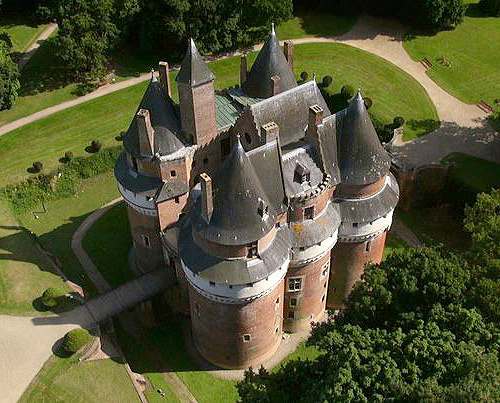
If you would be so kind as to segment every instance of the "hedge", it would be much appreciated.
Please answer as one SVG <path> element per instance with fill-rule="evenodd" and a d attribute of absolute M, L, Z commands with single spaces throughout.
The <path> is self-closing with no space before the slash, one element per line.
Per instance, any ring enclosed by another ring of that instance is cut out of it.
<path fill-rule="evenodd" d="M 91 341 L 93 338 L 87 330 L 81 328 L 77 328 L 70 331 L 65 335 L 63 342 L 63 346 L 65 350 L 69 353 L 75 353 Z"/>
<path fill-rule="evenodd" d="M 50 287 L 46 289 L 42 295 L 41 299 L 43 304 L 48 308 L 53 308 L 57 306 L 62 298 L 67 294 L 63 291 L 59 289 L 52 287 Z"/>

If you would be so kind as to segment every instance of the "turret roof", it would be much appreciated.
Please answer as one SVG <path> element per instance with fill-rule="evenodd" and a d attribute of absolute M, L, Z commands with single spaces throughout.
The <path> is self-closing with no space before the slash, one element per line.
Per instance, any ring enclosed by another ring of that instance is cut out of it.
<path fill-rule="evenodd" d="M 276 220 L 276 208 L 271 204 L 255 171 L 238 138 L 236 143 L 227 159 L 213 179 L 213 210 L 209 224 L 200 215 L 196 220 L 195 229 L 204 239 L 224 245 L 241 245 L 256 241 L 264 236 L 272 227 Z M 267 211 L 259 213 L 260 200 Z"/>
<path fill-rule="evenodd" d="M 196 86 L 215 79 L 214 75 L 210 70 L 197 49 L 193 39 L 190 39 L 187 51 L 181 64 L 179 73 L 176 79 L 178 83 L 183 83 L 192 86 Z"/>
<path fill-rule="evenodd" d="M 336 114 L 337 126 L 337 143 L 338 161 L 342 183 L 353 185 L 364 185 L 375 182 L 378 179 L 388 173 L 390 166 L 390 158 L 388 154 L 381 145 L 359 90 L 356 95 L 347 108 Z"/>
<path fill-rule="evenodd" d="M 246 80 L 243 84 L 243 90 L 248 95 L 259 98 L 267 98 L 273 96 L 273 91 L 271 81 L 271 77 L 276 75 L 280 77 L 279 88 L 279 93 L 288 90 L 297 86 L 293 72 L 288 63 L 281 49 L 273 28 L 263 47 L 260 51 L 248 75 Z"/>

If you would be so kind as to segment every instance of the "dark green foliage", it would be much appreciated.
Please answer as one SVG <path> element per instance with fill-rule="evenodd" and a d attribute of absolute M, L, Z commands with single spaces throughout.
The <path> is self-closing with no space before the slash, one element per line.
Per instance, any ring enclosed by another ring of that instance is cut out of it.
<path fill-rule="evenodd" d="M 19 213 L 25 212 L 38 205 L 43 201 L 59 199 L 74 195 L 79 181 L 112 170 L 122 150 L 121 146 L 111 148 L 107 148 L 96 154 L 88 157 L 76 157 L 67 164 L 48 175 L 43 174 L 16 184 L 6 186 L 0 190 L 0 195 L 7 199 L 15 211 Z"/>
<path fill-rule="evenodd" d="M 479 4 L 483 11 L 492 16 L 499 17 L 500 15 L 500 0 L 481 0 Z"/>
<path fill-rule="evenodd" d="M 325 88 L 331 85 L 333 81 L 332 77 L 328 75 L 327 75 L 323 77 L 322 83 Z"/>
<path fill-rule="evenodd" d="M 69 151 L 65 153 L 64 158 L 65 162 L 70 162 L 73 158 L 74 157 L 73 152 Z"/>
<path fill-rule="evenodd" d="M 300 75 L 300 77 L 302 81 L 306 81 L 308 78 L 308 73 L 306 71 L 302 71 Z"/>
<path fill-rule="evenodd" d="M 64 336 L 63 345 L 66 352 L 73 354 L 92 341 L 93 338 L 86 329 L 78 328 L 70 331 Z"/>
<path fill-rule="evenodd" d="M 0 41 L 0 110 L 10 109 L 18 95 L 20 87 L 19 77 L 20 76 L 17 64 L 12 59 L 9 52 L 10 52 L 11 44 L 8 34 L 6 39 L 4 35 Z"/>
<path fill-rule="evenodd" d="M 43 163 L 40 161 L 35 161 L 33 164 L 33 171 L 36 173 L 40 172 L 43 168 Z"/>
<path fill-rule="evenodd" d="M 354 90 L 352 86 L 348 85 L 344 85 L 341 89 L 341 96 L 346 100 L 347 100 L 351 99 L 354 95 Z"/>
<path fill-rule="evenodd" d="M 95 140 L 94 139 L 91 143 L 91 150 L 94 152 L 98 152 L 101 148 L 101 143 L 99 141 Z"/>
<path fill-rule="evenodd" d="M 367 110 L 371 107 L 373 102 L 372 103 L 372 99 L 368 97 L 364 97 L 363 99 L 365 106 Z"/>
<path fill-rule="evenodd" d="M 404 125 L 405 121 L 403 117 L 399 116 L 397 116 L 393 119 L 393 123 L 396 129 Z"/>
<path fill-rule="evenodd" d="M 388 124 L 385 124 L 382 122 L 380 120 L 370 113 L 370 117 L 378 136 L 381 143 L 387 143 L 392 140 L 393 136 L 393 132 L 392 125 Z M 367 98 L 365 98 L 365 104 Z"/>
<path fill-rule="evenodd" d="M 60 304 L 60 299 L 65 298 L 66 294 L 65 292 L 59 289 L 52 287 L 50 287 L 46 289 L 42 295 L 41 300 L 42 298 L 42 303 L 48 308 L 53 308 Z"/>

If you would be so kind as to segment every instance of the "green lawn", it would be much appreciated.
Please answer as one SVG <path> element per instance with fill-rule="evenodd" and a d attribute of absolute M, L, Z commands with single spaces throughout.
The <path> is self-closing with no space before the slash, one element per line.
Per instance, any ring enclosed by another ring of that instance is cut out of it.
<path fill-rule="evenodd" d="M 55 272 L 47 260 L 38 250 L 33 240 L 26 229 L 21 226 L 11 212 L 4 201 L 0 201 L 0 215 L 1 219 L 0 230 L 0 314 L 31 315 L 39 314 L 33 303 L 43 292 L 47 287 L 54 287 L 64 290 L 70 290 Z"/>
<path fill-rule="evenodd" d="M 37 209 L 38 220 L 32 213 L 23 214 L 20 219 L 24 226 L 36 234 L 42 245 L 59 259 L 62 265 L 62 269 L 69 279 L 80 285 L 91 295 L 95 295 L 95 289 L 90 281 L 83 272 L 83 270 L 71 248 L 71 238 L 78 227 L 88 215 L 101 206 L 119 196 L 112 171 L 93 178 L 83 180 L 79 186 L 79 191 L 75 196 L 50 202 L 45 204 L 47 212 L 43 214 L 41 205 Z"/>
<path fill-rule="evenodd" d="M 32 23 L 27 22 L 25 18 L 7 16 L 7 17 L 2 16 L 2 21 L 0 24 L 0 32 L 7 32 L 13 43 L 12 53 L 21 52 L 31 45 L 37 37 L 47 26 L 46 24 Z"/>
<path fill-rule="evenodd" d="M 313 36 L 337 36 L 349 31 L 351 27 L 355 24 L 357 17 L 353 16 L 337 16 L 326 13 L 324 14 L 314 13 L 308 14 L 304 13 L 281 24 L 277 27 L 277 37 L 281 40 Z"/>
<path fill-rule="evenodd" d="M 22 396 L 19 402 L 23 403 L 34 402 L 79 402 L 83 403 L 94 402 L 98 403 L 105 402 L 139 402 L 139 398 L 127 374 L 123 364 L 119 364 L 111 359 L 79 363 L 77 357 L 61 358 L 53 355 L 44 365 Z"/>
<path fill-rule="evenodd" d="M 109 210 L 97 221 L 91 226 L 83 240 L 83 246 L 85 250 L 92 258 L 92 260 L 112 288 L 114 288 L 130 280 L 134 277 L 128 266 L 128 252 L 132 245 L 132 241 L 128 219 L 126 211 L 126 207 L 124 203 L 120 203 Z M 120 248 L 115 247 L 118 244 Z"/>
<path fill-rule="evenodd" d="M 468 103 L 476 103 L 483 100 L 493 107 L 495 99 L 500 98 L 500 35 L 500 18 L 483 16 L 477 6 L 478 0 L 467 1 L 469 5 L 467 14 L 462 24 L 453 30 L 440 32 L 434 35 L 410 32 L 405 39 L 404 46 L 407 51 L 414 60 L 419 60 L 426 57 L 434 66 L 426 73 L 446 91 Z M 450 66 L 439 63 L 438 59 L 443 58 L 450 62 Z"/>
<path fill-rule="evenodd" d="M 408 246 L 406 242 L 401 238 L 397 235 L 391 232 L 389 232 L 387 236 L 386 241 L 384 252 L 384 259 L 391 253 L 397 250 L 408 248 Z"/>

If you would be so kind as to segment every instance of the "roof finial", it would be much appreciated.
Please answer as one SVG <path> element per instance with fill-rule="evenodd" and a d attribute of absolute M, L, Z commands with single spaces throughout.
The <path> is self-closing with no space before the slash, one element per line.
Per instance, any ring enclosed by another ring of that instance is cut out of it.
<path fill-rule="evenodd" d="M 274 22 L 272 22 L 271 25 L 272 25 L 271 30 L 271 35 L 275 35 L 275 29 Z"/>

